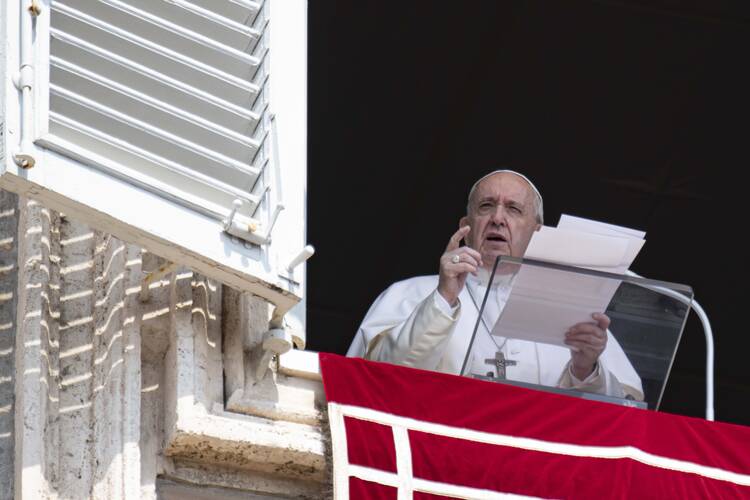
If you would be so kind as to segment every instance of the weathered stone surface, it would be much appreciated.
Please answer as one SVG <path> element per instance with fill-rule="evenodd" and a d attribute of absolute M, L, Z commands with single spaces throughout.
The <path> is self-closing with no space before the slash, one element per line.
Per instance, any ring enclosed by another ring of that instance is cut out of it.
<path fill-rule="evenodd" d="M 309 426 L 229 413 L 215 410 L 212 414 L 196 412 L 177 423 L 166 448 L 167 455 L 189 460 L 219 463 L 235 468 L 242 468 L 289 477 L 324 481 L 326 468 L 326 445 L 320 428 Z"/>
<path fill-rule="evenodd" d="M 21 374 L 15 381 L 16 392 L 15 453 L 15 495 L 24 498 L 49 498 L 59 480 L 57 449 L 51 444 L 57 444 L 59 436 L 57 422 L 59 397 L 58 340 L 57 342 L 59 312 L 57 308 L 59 300 L 58 255 L 50 253 L 50 236 L 56 233 L 57 218 L 38 204 L 21 199 L 19 204 L 18 301 L 16 347 L 16 373 Z"/>
<path fill-rule="evenodd" d="M 325 395 L 321 381 L 310 380 L 298 377 L 291 377 L 275 371 L 270 371 L 262 381 L 247 384 L 244 390 L 235 391 L 228 399 L 226 405 L 227 409 L 231 411 L 276 420 L 311 425 L 320 425 L 323 420 L 322 415 L 322 410 L 325 405 Z"/>
<path fill-rule="evenodd" d="M 14 369 L 16 321 L 17 283 L 17 196 L 0 189 L 0 500 L 7 500 L 13 498 L 14 450 Z"/>
<path fill-rule="evenodd" d="M 213 327 L 206 328 L 205 319 L 222 312 L 214 310 L 210 296 L 202 294 L 207 291 L 218 297 L 218 290 L 206 279 L 194 278 L 192 287 L 187 287 L 176 281 L 172 284 L 169 329 L 170 341 L 165 360 L 165 468 L 171 476 L 178 470 L 195 470 L 195 466 L 183 467 L 187 463 L 233 471 L 236 477 L 255 477 L 252 488 L 259 493 L 281 494 L 295 484 L 294 495 L 317 499 L 327 479 L 326 445 L 321 429 L 320 418 L 312 419 L 313 426 L 295 423 L 292 413 L 279 416 L 288 418 L 270 419 L 246 416 L 224 411 L 222 379 L 205 366 L 221 366 L 221 337 Z M 269 307 L 266 302 L 225 288 L 223 297 L 224 363 L 234 364 L 234 373 L 244 384 L 234 381 L 240 392 L 254 379 L 246 371 L 254 369 L 251 353 L 259 346 L 262 335 L 268 328 Z M 264 381 L 267 395 L 273 393 L 273 371 Z M 301 411 L 314 412 L 313 400 L 309 399 L 309 408 Z M 192 315 L 179 305 L 190 304 Z"/>
<path fill-rule="evenodd" d="M 159 480 L 156 488 L 157 498 L 160 500 L 214 500 L 218 498 L 225 500 L 278 500 L 279 496 L 257 495 L 234 489 L 207 486 L 197 487 L 168 480 Z"/>
<path fill-rule="evenodd" d="M 0 300 L 0 500 L 12 499 L 14 495 L 14 433 L 14 358 L 17 273 L 17 196 L 0 189 L 0 293 L 4 298 Z M 0 106 L 0 162 L 5 160 L 4 106 Z M 0 82 L 5 82 L 7 77 L 5 65 L 5 42 L 0 47 Z M 5 85 L 0 85 L 0 103 L 5 103 Z M 0 25 L 0 40 L 5 40 L 5 24 L 3 21 Z M 9 299 L 7 293 L 11 293 Z"/>
<path fill-rule="evenodd" d="M 268 330 L 272 306 L 262 298 L 237 291 L 228 287 L 224 287 L 222 312 L 223 322 L 223 337 L 225 346 L 223 355 L 224 371 L 225 397 L 227 398 L 239 391 L 244 391 L 245 385 L 255 383 L 255 374 L 253 369 L 263 358 L 262 346 L 263 334 Z"/>
<path fill-rule="evenodd" d="M 179 266 L 149 285 L 149 293 L 141 300 L 141 284 L 146 273 L 167 263 L 160 258 L 28 200 L 4 193 L 0 200 L 0 416 L 0 472 L 13 480 L 0 480 L 0 498 L 94 498 L 173 498 L 178 494 L 204 498 L 208 491 L 231 498 L 234 492 L 256 498 L 328 498 L 330 494 L 330 440 L 325 431 L 324 401 L 319 376 L 303 366 L 283 371 L 276 360 L 264 379 L 256 381 L 260 341 L 268 326 L 272 306 L 260 299 L 233 291 Z M 236 387 L 245 415 L 229 411 L 224 389 Z"/>
<path fill-rule="evenodd" d="M 16 381 L 19 412 L 24 418 L 16 439 L 16 486 L 22 498 L 136 498 L 139 494 L 140 322 L 137 295 L 140 278 L 140 249 L 66 218 L 31 201 L 21 200 L 19 260 L 22 266 L 19 277 L 19 326 L 16 343 L 24 349 L 16 358 L 24 379 Z"/>
<path fill-rule="evenodd" d="M 320 500 L 333 498 L 330 485 L 312 481 L 298 480 L 265 474 L 249 470 L 218 469 L 201 464 L 183 460 L 176 460 L 168 472 L 168 477 L 186 484 L 226 488 L 231 490 L 248 492 L 257 495 L 261 498 L 310 499 Z"/>

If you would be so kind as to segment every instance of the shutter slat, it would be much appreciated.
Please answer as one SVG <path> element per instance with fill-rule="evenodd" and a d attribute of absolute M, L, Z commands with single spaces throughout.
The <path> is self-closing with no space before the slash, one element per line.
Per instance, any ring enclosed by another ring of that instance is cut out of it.
<path fill-rule="evenodd" d="M 236 87 L 242 98 L 259 88 L 252 79 L 258 72 L 259 58 L 254 66 L 236 64 L 241 71 L 234 70 L 236 74 L 243 72 L 244 76 L 228 73 L 216 67 L 193 58 L 183 53 L 173 50 L 123 29 L 55 1 L 53 5 L 53 27 L 67 33 L 75 34 L 81 38 L 92 42 L 113 53 L 125 53 L 136 61 L 149 67 L 158 68 L 170 76 L 188 81 L 208 79 L 213 83 L 226 87 L 221 82 Z M 239 105 L 243 103 L 231 100 Z"/>
<path fill-rule="evenodd" d="M 258 173 L 255 168 L 227 157 L 218 151 L 214 151 L 157 127 L 150 123 L 141 120 L 54 84 L 50 84 L 50 108 L 67 116 L 75 117 L 79 122 L 92 124 L 114 137 L 127 137 L 129 142 L 148 151 L 161 151 L 164 156 L 193 170 L 221 178 L 227 182 L 240 186 L 251 184 Z"/>
<path fill-rule="evenodd" d="M 211 201 L 216 207 L 212 209 L 211 213 L 222 217 L 226 216 L 233 200 L 239 198 L 253 206 L 257 206 L 259 197 L 242 190 L 232 185 L 224 183 L 214 177 L 186 169 L 181 165 L 150 152 L 136 147 L 129 143 L 111 136 L 101 130 L 76 121 L 66 116 L 52 112 L 50 118 L 52 129 L 56 136 L 92 151 L 98 151 L 100 155 L 118 164 L 121 177 L 135 179 L 152 191 L 156 190 L 148 187 L 152 181 L 157 183 L 167 191 L 171 190 L 170 186 L 183 186 L 182 192 L 186 193 L 195 192 L 189 184 L 199 185 L 210 189 L 201 193 L 207 193 Z M 159 176 L 153 176 L 158 170 Z"/>
<path fill-rule="evenodd" d="M 133 35 L 148 40 L 157 40 L 160 46 L 176 52 L 187 52 L 195 59 L 205 64 L 209 64 L 241 78 L 253 77 L 243 72 L 250 68 L 257 67 L 259 60 L 250 54 L 219 42 L 214 39 L 176 24 L 167 19 L 155 15 L 134 6 L 132 1 L 126 2 L 119 0 L 99 0 L 95 2 L 88 0 L 64 0 L 64 4 L 68 7 L 82 12 L 104 23 L 127 31 Z M 157 4 L 163 0 L 155 0 Z"/>
<path fill-rule="evenodd" d="M 149 0 L 128 0 L 129 4 L 143 11 L 148 12 L 157 17 L 168 20 L 177 25 L 240 51 L 251 53 L 255 45 L 260 38 L 263 25 L 258 28 L 244 24 L 233 19 L 219 15 L 212 11 L 182 0 L 159 1 Z"/>
<path fill-rule="evenodd" d="M 194 175 L 186 176 L 181 174 L 171 175 L 169 171 L 163 169 L 166 161 L 152 162 L 144 156 L 138 156 L 132 146 L 119 149 L 116 141 L 94 129 L 56 114 L 51 114 L 51 122 L 56 134 L 55 143 L 49 148 L 72 157 L 78 157 L 85 163 L 94 165 L 98 168 L 147 190 L 161 195 L 215 219 L 225 218 L 229 212 L 228 207 L 234 199 L 241 199 L 252 206 L 257 206 L 258 196 L 242 193 L 205 176 Z M 159 177 L 149 176 L 148 164 L 161 169 Z M 85 148 L 86 155 L 79 153 L 80 148 Z M 68 144 L 68 147 L 61 147 L 59 143 Z M 143 169 L 129 168 L 136 165 Z M 196 197 L 195 192 L 203 193 Z"/>
<path fill-rule="evenodd" d="M 253 24 L 263 5 L 263 1 L 245 0 L 230 0 L 226 1 L 206 0 L 190 0 L 190 3 L 223 17 L 234 19 L 241 23 L 248 25 Z"/>
<path fill-rule="evenodd" d="M 185 109 L 189 109 L 202 116 L 215 116 L 218 121 L 238 132 L 250 133 L 254 128 L 261 111 L 243 107 L 223 99 L 221 95 L 214 94 L 174 78 L 115 53 L 110 52 L 74 36 L 52 29 L 52 53 L 57 55 L 62 59 L 76 62 L 79 66 L 93 71 L 97 70 L 104 74 L 115 75 L 122 84 L 147 92 L 159 99 Z M 260 89 L 256 88 L 245 96 L 247 100 L 254 100 Z"/>
<path fill-rule="evenodd" d="M 49 118 L 57 134 L 54 143 L 49 143 L 43 138 L 39 142 L 53 150 L 72 158 L 78 158 L 84 163 L 95 165 L 97 169 L 102 170 L 115 177 L 126 180 L 130 183 L 183 205 L 187 205 L 199 213 L 215 219 L 226 217 L 229 212 L 226 208 L 226 201 L 237 198 L 228 192 L 223 197 L 215 184 L 203 183 L 201 178 L 180 175 L 170 176 L 165 170 L 161 170 L 158 178 L 131 167 L 133 159 L 139 160 L 136 165 L 144 165 L 147 160 L 117 147 L 109 138 L 98 142 L 97 136 L 100 132 L 86 125 L 52 113 Z M 193 195 L 200 186 L 209 187 L 212 194 L 208 197 Z M 258 203 L 258 197 L 251 196 L 247 203 Z M 163 167 L 163 163 L 153 163 L 159 168 Z"/>
<path fill-rule="evenodd" d="M 250 137 L 237 133 L 185 110 L 157 100 L 148 93 L 141 92 L 79 67 L 67 61 L 52 56 L 50 78 L 55 85 L 77 92 L 92 100 L 102 102 L 110 102 L 114 108 L 133 117 L 150 123 L 164 130 L 198 144 L 210 146 L 212 150 L 219 151 L 240 162 L 253 157 L 260 145 Z"/>
<path fill-rule="evenodd" d="M 53 0 L 50 30 L 50 117 L 49 132 L 73 144 L 80 140 L 81 147 L 121 165 L 141 182 L 151 179 L 162 189 L 177 182 L 183 204 L 195 208 L 201 198 L 206 200 L 199 210 L 215 217 L 225 217 L 236 198 L 244 201 L 240 216 L 251 217 L 261 201 L 250 190 L 259 185 L 260 165 L 268 159 L 261 153 L 267 132 L 262 125 L 267 106 L 263 93 L 267 77 L 262 61 L 266 50 L 262 31 L 266 22 L 257 3 L 212 2 L 214 7 L 223 3 L 242 19 L 223 16 L 220 11 L 187 1 L 141 0 Z"/>

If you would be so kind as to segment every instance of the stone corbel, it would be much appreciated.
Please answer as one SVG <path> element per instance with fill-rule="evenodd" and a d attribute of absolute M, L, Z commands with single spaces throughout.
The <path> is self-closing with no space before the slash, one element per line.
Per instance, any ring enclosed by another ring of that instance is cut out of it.
<path fill-rule="evenodd" d="M 269 328 L 272 306 L 261 298 L 225 288 L 224 297 L 224 355 L 226 410 L 280 421 L 319 426 L 323 417 L 322 410 L 326 405 L 322 384 L 316 370 L 317 354 L 292 349 L 293 335 L 287 330 Z M 280 359 L 300 359 L 300 356 L 314 360 L 310 366 L 310 370 L 286 371 Z"/>
<path fill-rule="evenodd" d="M 234 480 L 250 481 L 252 489 L 272 494 L 293 492 L 300 497 L 320 497 L 328 482 L 329 447 L 316 394 L 322 394 L 322 383 L 280 373 L 277 364 L 260 380 L 256 380 L 257 365 L 263 358 L 264 331 L 268 330 L 269 304 L 253 296 L 222 287 L 221 312 L 210 310 L 206 301 L 201 302 L 193 284 L 192 301 L 185 287 L 178 284 L 173 293 L 171 341 L 165 360 L 167 373 L 165 383 L 166 394 L 165 424 L 166 436 L 164 476 L 179 480 L 203 482 L 226 476 L 230 485 Z M 211 361 L 217 346 L 223 354 L 224 382 L 225 401 L 217 401 L 210 396 L 215 378 L 209 374 L 218 361 Z M 201 317 L 221 317 L 222 339 L 216 339 L 212 330 L 204 331 Z M 190 305 L 180 310 L 179 303 Z M 207 475 L 204 470 L 215 471 Z"/>

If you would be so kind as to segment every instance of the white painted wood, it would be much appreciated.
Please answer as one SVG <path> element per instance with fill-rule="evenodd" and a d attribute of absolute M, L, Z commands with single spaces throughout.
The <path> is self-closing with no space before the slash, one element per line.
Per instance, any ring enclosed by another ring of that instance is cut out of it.
<path fill-rule="evenodd" d="M 283 201 L 285 209 L 281 214 L 274 233 L 274 244 L 284 249 L 276 254 L 274 266 L 287 280 L 289 276 L 285 269 L 292 257 L 304 248 L 307 243 L 306 229 L 306 193 L 307 177 L 306 162 L 307 140 L 307 91 L 306 87 L 307 63 L 306 49 L 307 31 L 307 0 L 277 0 L 270 3 L 270 19 L 268 29 L 270 37 L 269 63 L 270 67 L 269 91 L 270 111 L 275 117 L 273 138 L 279 142 L 273 150 L 278 152 L 279 175 L 281 192 L 270 193 Z M 286 318 L 296 337 L 297 343 L 304 346 L 305 315 L 304 303 L 292 311 Z M 304 290 L 306 275 L 306 265 L 299 265 L 290 276 Z M 299 231 L 298 221 L 303 221 Z"/>
<path fill-rule="evenodd" d="M 37 137 L 48 148 L 67 154 L 61 141 L 66 141 L 105 158 L 92 166 L 120 172 L 124 180 L 136 176 L 142 186 L 157 193 L 166 191 L 161 185 L 175 186 L 186 195 L 176 195 L 174 200 L 221 220 L 236 197 L 248 201 L 244 216 L 250 217 L 257 207 L 257 200 L 248 195 L 258 180 L 263 158 L 261 147 L 266 133 L 255 105 L 263 109 L 266 100 L 262 88 L 267 72 L 260 63 L 266 48 L 257 37 L 246 36 L 247 54 L 181 27 L 170 20 L 122 1 L 90 2 L 83 0 L 52 0 L 50 15 L 38 20 L 36 49 L 39 89 L 49 88 L 41 96 L 37 110 L 39 124 Z M 156 74 L 203 86 L 203 94 L 177 89 L 165 93 Z M 251 110 L 249 117 L 216 114 L 215 108 L 225 108 L 227 104 Z M 215 178 L 216 183 L 197 185 L 192 180 L 194 176 Z M 229 82 L 237 91 L 224 93 L 220 82 Z M 207 210 L 201 200 L 207 197 L 218 204 Z M 207 29 L 217 25 L 211 19 L 201 18 Z M 105 66 L 111 58 L 117 58 L 119 64 L 114 68 Z M 204 93 L 214 97 L 205 103 Z M 134 64 L 142 71 L 133 75 Z"/>
<path fill-rule="evenodd" d="M 172 262 L 178 262 L 240 290 L 245 290 L 265 298 L 284 312 L 296 304 L 299 291 L 293 283 L 284 281 L 267 268 L 268 254 L 257 249 L 249 248 L 218 230 L 215 221 L 159 196 L 51 151 L 37 148 L 37 167 L 27 171 L 16 169 L 14 175 L 5 174 L 0 181 L 5 188 L 39 200 L 45 205 L 100 228 L 105 228 L 118 238 L 140 245 Z M 77 198 L 86 198 L 87 204 L 76 202 Z M 44 186 L 55 186 L 54 192 Z M 36 168 L 45 165 L 55 168 Z"/>
<path fill-rule="evenodd" d="M 35 19 L 33 101 L 23 110 L 10 78 L 5 79 L 3 132 L 9 152 L 0 168 L 0 187 L 37 199 L 47 205 L 233 287 L 260 295 L 277 306 L 276 321 L 302 298 L 304 290 L 305 265 L 286 271 L 289 258 L 306 246 L 306 0 L 211 0 L 148 1 L 144 0 L 40 0 L 41 14 Z M 20 23 L 24 1 L 4 2 L 3 20 L 7 33 L 6 68 L 19 68 Z M 20 147 L 22 111 L 31 111 L 35 119 L 28 134 L 36 140 L 27 149 L 36 161 L 34 169 L 22 170 L 11 160 Z M 224 233 L 224 221 L 237 199 L 244 201 L 235 218 L 233 233 L 253 242 L 264 241 L 275 213 L 279 214 L 268 245 L 255 245 Z M 294 330 L 304 332 L 304 311 L 297 310 L 287 321 Z"/>
<path fill-rule="evenodd" d="M 279 373 L 292 377 L 302 378 L 311 380 L 322 381 L 322 376 L 320 370 L 318 353 L 313 351 L 292 350 L 279 356 Z"/>

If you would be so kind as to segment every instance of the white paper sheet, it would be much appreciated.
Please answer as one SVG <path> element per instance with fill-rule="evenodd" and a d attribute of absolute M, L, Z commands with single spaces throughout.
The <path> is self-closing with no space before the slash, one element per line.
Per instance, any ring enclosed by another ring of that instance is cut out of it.
<path fill-rule="evenodd" d="M 637 230 L 615 225 L 563 214 L 560 219 L 557 228 L 561 229 L 579 231 L 606 236 L 623 237 L 628 238 L 628 248 L 625 253 L 623 261 L 617 266 L 615 270 L 610 271 L 619 274 L 623 274 L 627 271 L 645 243 L 645 231 Z M 598 270 L 608 271 L 605 269 Z"/>
<path fill-rule="evenodd" d="M 575 230 L 597 234 L 613 236 L 621 236 L 644 240 L 646 232 L 612 224 L 592 220 L 566 214 L 562 214 L 558 223 L 557 228 L 564 229 Z"/>
<path fill-rule="evenodd" d="M 564 346 L 564 335 L 571 326 L 583 322 L 593 322 L 592 313 L 604 312 L 621 282 L 617 279 L 610 279 L 533 266 L 523 265 L 514 279 L 511 292 L 502 313 L 493 328 L 492 334 L 501 337 L 508 337 Z M 643 245 L 645 233 L 636 230 L 564 215 L 561 219 L 562 228 L 545 227 L 534 235 L 524 257 L 561 264 L 600 270 L 623 275 Z"/>
<path fill-rule="evenodd" d="M 622 265 L 626 258 L 626 253 L 629 247 L 629 239 L 625 237 L 600 235 L 592 233 L 544 226 L 534 234 L 525 254 L 525 258 L 533 259 L 578 267 L 616 269 Z"/>

